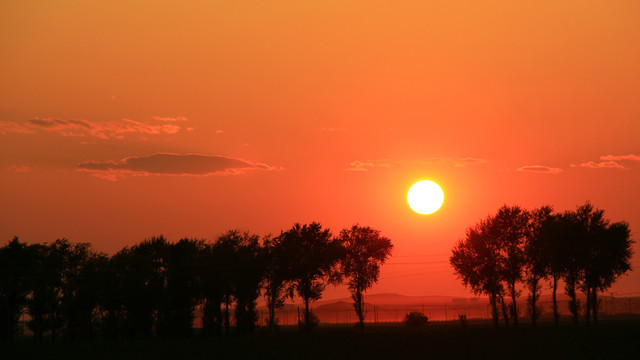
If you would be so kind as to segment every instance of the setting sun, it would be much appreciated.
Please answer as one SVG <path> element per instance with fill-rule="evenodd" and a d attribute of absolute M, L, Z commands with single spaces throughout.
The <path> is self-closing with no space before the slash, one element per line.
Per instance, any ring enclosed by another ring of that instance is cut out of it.
<path fill-rule="evenodd" d="M 416 183 L 408 190 L 407 199 L 410 206 L 415 212 L 422 214 L 431 214 L 437 211 L 442 206 L 444 199 L 444 193 L 440 186 L 435 182 L 428 180 L 423 180 Z"/>

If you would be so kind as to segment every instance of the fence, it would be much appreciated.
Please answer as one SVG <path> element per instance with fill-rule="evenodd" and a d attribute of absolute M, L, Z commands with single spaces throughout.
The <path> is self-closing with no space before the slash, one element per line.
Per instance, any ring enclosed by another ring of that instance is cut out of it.
<path fill-rule="evenodd" d="M 401 322 L 408 312 L 420 312 L 426 314 L 431 321 L 447 321 L 458 320 L 460 314 L 464 314 L 467 319 L 491 319 L 491 308 L 488 302 L 473 301 L 465 303 L 432 304 L 391 305 L 387 304 L 365 304 L 365 323 L 372 323 Z M 618 298 L 603 295 L 599 300 L 598 308 L 599 318 L 605 319 L 609 316 L 633 314 L 640 314 L 640 297 Z M 311 309 L 322 324 L 349 324 L 358 322 L 356 314 L 352 306 L 350 308 L 341 304 L 337 309 L 327 305 Z M 303 316 L 304 307 L 289 306 L 285 309 L 276 310 L 276 316 L 280 325 L 295 325 Z M 537 303 L 538 309 L 541 319 L 552 319 L 552 301 L 545 300 Z M 558 308 L 560 315 L 564 318 L 568 318 L 570 314 L 567 299 L 558 300 Z M 520 297 L 518 305 L 518 316 L 525 318 L 529 316 L 525 298 Z M 266 309 L 258 309 L 258 325 L 267 325 L 268 317 Z M 579 299 L 581 309 L 580 314 L 584 316 L 584 309 L 585 299 Z"/>

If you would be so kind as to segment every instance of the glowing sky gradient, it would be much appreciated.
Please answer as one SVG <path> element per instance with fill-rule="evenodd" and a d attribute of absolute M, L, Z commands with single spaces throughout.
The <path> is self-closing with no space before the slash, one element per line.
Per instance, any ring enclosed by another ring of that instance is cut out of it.
<path fill-rule="evenodd" d="M 3 0 L 0 5 L 0 238 L 5 242 L 15 235 L 28 242 L 46 242 L 64 236 L 75 242 L 91 242 L 99 250 L 111 252 L 161 233 L 173 241 L 186 236 L 213 239 L 224 231 L 236 227 L 262 234 L 277 233 L 297 222 L 318 221 L 335 232 L 357 223 L 377 228 L 394 242 L 394 254 L 373 292 L 395 292 L 410 295 L 468 295 L 447 263 L 454 242 L 465 235 L 465 229 L 506 203 L 532 208 L 550 203 L 557 210 L 573 209 L 589 199 L 613 221 L 628 220 L 634 238 L 640 241 L 640 2 L 632 1 L 437 1 L 60 1 Z M 406 192 L 412 183 L 429 178 L 441 184 L 447 200 L 433 216 L 416 215 L 406 203 Z M 640 290 L 640 260 L 633 256 L 634 273 L 621 279 L 612 291 L 620 294 Z M 346 294 L 346 289 L 330 289 L 326 296 Z"/>

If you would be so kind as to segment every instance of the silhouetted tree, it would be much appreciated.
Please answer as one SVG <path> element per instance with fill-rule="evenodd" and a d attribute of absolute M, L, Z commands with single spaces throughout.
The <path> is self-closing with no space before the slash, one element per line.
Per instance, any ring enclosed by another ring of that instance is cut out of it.
<path fill-rule="evenodd" d="M 550 222 L 553 221 L 553 210 L 551 206 L 544 206 L 534 210 L 530 214 L 530 229 L 524 249 L 525 261 L 525 283 L 530 292 L 528 300 L 529 311 L 533 325 L 535 326 L 540 314 L 538 309 L 537 302 L 540 296 L 540 281 L 546 278 L 549 272 L 549 266 L 548 255 L 549 257 L 548 245 L 551 240 L 549 231 L 550 227 Z"/>
<path fill-rule="evenodd" d="M 283 241 L 283 232 L 277 237 L 266 236 L 263 240 L 263 247 L 265 255 L 265 292 L 264 296 L 268 310 L 268 325 L 271 331 L 277 327 L 277 320 L 275 314 L 275 309 L 284 306 L 287 297 L 293 297 L 292 288 L 287 286 L 293 277 L 293 268 L 294 260 L 297 255 L 291 242 L 287 242 Z"/>
<path fill-rule="evenodd" d="M 202 297 L 203 320 L 203 334 L 208 336 L 221 333 L 224 322 L 224 317 L 221 307 L 225 298 L 226 288 L 224 284 L 228 284 L 229 280 L 227 277 L 227 270 L 223 268 L 223 262 L 229 259 L 219 259 L 220 251 L 214 251 L 214 245 L 207 243 L 199 253 L 199 257 L 201 262 L 200 273 Z"/>
<path fill-rule="evenodd" d="M 617 222 L 609 225 L 604 234 L 596 249 L 597 254 L 594 258 L 593 271 L 589 284 L 592 288 L 592 308 L 594 320 L 597 324 L 598 315 L 597 310 L 598 305 L 597 292 L 600 291 L 604 292 L 611 287 L 617 278 L 631 270 L 630 260 L 633 254 L 632 247 L 634 242 L 631 238 L 629 225 L 625 222 Z"/>
<path fill-rule="evenodd" d="M 500 260 L 495 242 L 491 241 L 491 236 L 490 229 L 492 218 L 490 216 L 469 228 L 468 227 L 465 239 L 459 240 L 454 247 L 450 258 L 450 262 L 456 274 L 462 281 L 465 287 L 470 287 L 474 294 L 484 294 L 489 296 L 490 303 L 492 310 L 492 318 L 495 326 L 498 327 L 499 314 L 498 310 L 499 302 L 501 302 L 504 290 L 501 279 L 501 275 L 499 270 Z"/>
<path fill-rule="evenodd" d="M 200 297 L 201 290 L 200 279 L 198 275 L 200 267 L 198 253 L 204 248 L 204 242 L 199 240 L 191 240 L 185 238 L 174 244 L 169 244 L 167 249 L 166 264 L 166 279 L 164 292 L 159 310 L 158 333 L 163 336 L 188 336 L 192 334 L 195 307 Z"/>
<path fill-rule="evenodd" d="M 123 335 L 123 331 L 127 310 L 126 305 L 127 299 L 130 295 L 125 291 L 128 289 L 135 289 L 128 278 L 129 268 L 128 263 L 131 256 L 131 252 L 129 248 L 124 248 L 106 260 L 103 271 L 103 279 L 99 295 L 99 311 L 102 322 L 102 333 L 104 338 L 114 340 Z"/>
<path fill-rule="evenodd" d="M 582 246 L 584 253 L 581 264 L 581 277 L 579 281 L 579 286 L 586 296 L 585 318 L 588 325 L 592 313 L 595 321 L 597 321 L 597 309 L 598 305 L 597 292 L 605 290 L 611 286 L 617 277 L 623 274 L 630 269 L 631 245 L 630 230 L 625 222 L 610 224 L 609 220 L 605 219 L 603 210 L 596 209 L 588 202 L 578 208 L 576 212 L 577 221 L 580 227 L 580 234 Z"/>
<path fill-rule="evenodd" d="M 79 243 L 71 244 L 67 243 L 64 247 L 60 247 L 58 256 L 62 259 L 62 272 L 58 275 L 62 278 L 61 307 L 64 315 L 66 326 L 66 334 L 69 340 L 86 340 L 92 338 L 96 324 L 94 317 L 94 311 L 99 303 L 99 296 L 103 273 L 107 255 L 94 252 L 89 243 Z"/>
<path fill-rule="evenodd" d="M 571 211 L 567 211 L 559 216 L 560 236 L 557 240 L 560 246 L 560 252 L 559 257 L 564 267 L 564 272 L 565 294 L 570 297 L 568 306 L 573 318 L 574 324 L 578 324 L 578 319 L 580 308 L 580 302 L 577 298 L 576 288 L 582 276 L 582 273 L 588 252 L 583 241 L 584 233 L 576 212 Z"/>
<path fill-rule="evenodd" d="M 51 341 L 55 341 L 57 334 L 64 324 L 63 309 L 61 305 L 61 299 L 63 288 L 64 257 L 70 246 L 68 239 L 59 239 L 50 244 L 36 244 L 29 246 L 33 258 L 30 286 L 32 291 L 28 303 L 30 319 L 27 324 L 32 331 L 37 342 L 42 343 L 45 335 L 49 334 Z"/>
<path fill-rule="evenodd" d="M 572 227 L 570 217 L 564 214 L 551 214 L 547 220 L 542 224 L 542 228 L 539 229 L 540 233 L 538 240 L 542 242 L 542 246 L 545 250 L 544 260 L 545 260 L 550 279 L 550 284 L 552 292 L 552 307 L 554 322 L 557 327 L 559 324 L 559 312 L 557 298 L 557 292 L 559 281 L 564 278 L 566 271 L 566 258 L 569 250 L 566 247 L 567 239 L 571 237 Z"/>
<path fill-rule="evenodd" d="M 350 228 L 342 230 L 337 238 L 343 249 L 343 253 L 340 260 L 340 271 L 341 275 L 347 278 L 347 283 L 354 302 L 354 307 L 359 320 L 360 329 L 364 332 L 364 302 L 363 295 L 365 291 L 377 282 L 380 271 L 380 267 L 386 260 L 390 256 L 393 245 L 389 239 L 380 235 L 380 231 L 369 227 L 355 225 Z"/>
<path fill-rule="evenodd" d="M 228 332 L 229 324 L 229 306 L 233 298 L 236 302 L 235 313 L 236 327 L 241 333 L 252 331 L 257 320 L 256 301 L 260 293 L 260 285 L 264 276 L 264 258 L 259 241 L 259 236 L 247 232 L 243 233 L 237 230 L 231 230 L 221 235 L 213 247 L 214 253 L 218 252 L 218 259 L 225 261 L 224 268 L 227 273 L 228 282 L 224 284 L 225 318 L 225 327 Z"/>
<path fill-rule="evenodd" d="M 327 282 L 335 282 L 337 278 L 336 266 L 340 258 L 341 248 L 338 242 L 332 239 L 330 229 L 323 229 L 319 223 L 314 222 L 310 224 L 301 225 L 297 223 L 289 230 L 283 234 L 282 241 L 296 250 L 296 256 L 293 268 L 294 272 L 291 286 L 302 299 L 305 305 L 304 314 L 304 328 L 309 331 L 314 325 L 314 319 L 309 303 L 320 299 Z"/>
<path fill-rule="evenodd" d="M 122 298 L 125 312 L 123 323 L 124 336 L 130 338 L 147 337 L 151 335 L 156 326 L 160 300 L 165 292 L 164 288 L 166 279 L 167 264 L 166 260 L 168 244 L 165 238 L 161 236 L 152 238 L 132 247 L 121 250 L 117 255 L 120 259 L 119 264 L 124 267 L 120 270 Z"/>
<path fill-rule="evenodd" d="M 19 241 L 18 237 L 14 237 L 9 243 L 0 249 L 0 340 L 5 340 L 13 338 L 17 330 L 17 325 L 20 317 L 27 302 L 27 296 L 30 290 L 28 279 L 29 269 L 33 261 L 27 244 Z"/>
<path fill-rule="evenodd" d="M 525 256 L 524 245 L 528 235 L 529 215 L 527 211 L 517 206 L 511 207 L 504 205 L 497 212 L 490 223 L 490 240 L 496 243 L 494 249 L 498 250 L 498 261 L 501 280 L 505 282 L 508 295 L 511 297 L 510 314 L 516 327 L 518 324 L 518 316 L 516 300 L 520 293 L 516 285 L 523 279 L 523 273 L 525 262 Z"/>
<path fill-rule="evenodd" d="M 232 235 L 229 242 L 224 239 L 229 238 L 226 233 L 220 236 L 216 242 L 212 245 L 213 260 L 218 270 L 226 272 L 224 276 L 217 278 L 219 287 L 222 297 L 224 307 L 223 314 L 223 326 L 226 334 L 230 333 L 230 327 L 231 323 L 230 316 L 230 308 L 234 298 L 234 283 L 236 282 L 234 278 L 237 263 L 234 257 L 236 253 L 235 244 L 233 240 L 237 237 Z M 236 232 L 240 233 L 236 230 L 231 230 L 232 233 Z"/>

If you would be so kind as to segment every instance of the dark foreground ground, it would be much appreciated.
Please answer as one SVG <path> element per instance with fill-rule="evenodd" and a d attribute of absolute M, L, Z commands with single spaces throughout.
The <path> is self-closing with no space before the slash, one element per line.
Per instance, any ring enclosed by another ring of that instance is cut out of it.
<path fill-rule="evenodd" d="M 640 359 L 640 321 L 603 322 L 597 326 L 562 326 L 557 328 L 547 323 L 536 328 L 526 325 L 516 329 L 495 329 L 488 324 L 471 324 L 466 330 L 455 324 L 431 324 L 422 329 L 408 329 L 399 324 L 371 325 L 361 334 L 352 326 L 326 326 L 318 328 L 312 333 L 301 333 L 292 328 L 284 328 L 273 334 L 260 330 L 248 336 L 233 335 L 210 338 L 166 339 L 153 338 L 148 340 L 110 342 L 100 341 L 88 343 L 63 343 L 36 345 L 29 339 L 25 338 L 8 345 L 0 345 L 0 359 L 186 359 L 190 360 L 211 359 L 445 359 Z"/>

